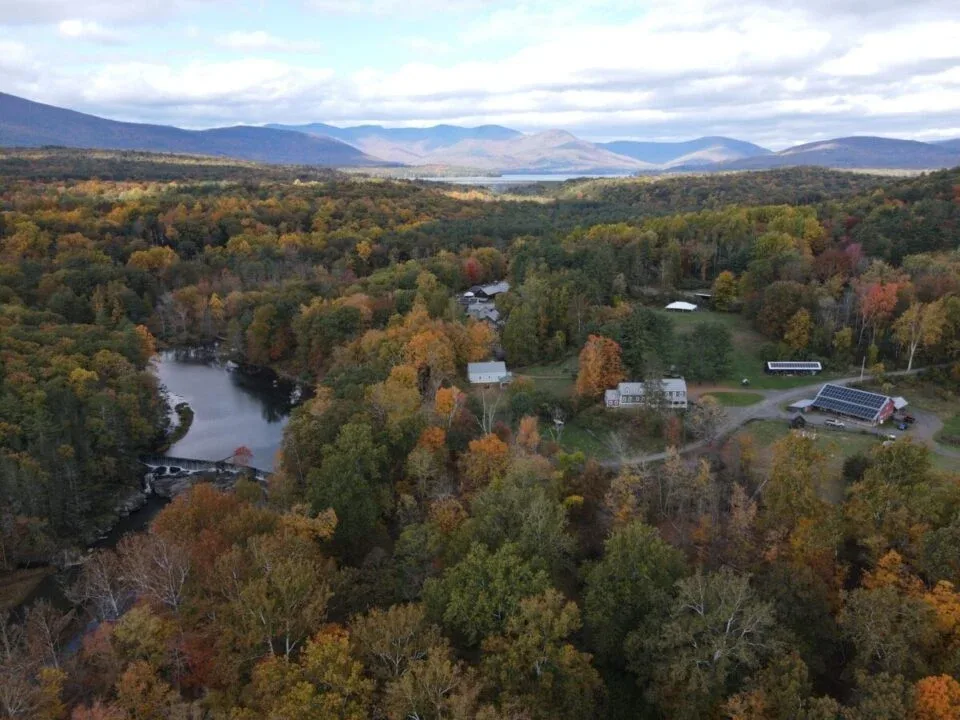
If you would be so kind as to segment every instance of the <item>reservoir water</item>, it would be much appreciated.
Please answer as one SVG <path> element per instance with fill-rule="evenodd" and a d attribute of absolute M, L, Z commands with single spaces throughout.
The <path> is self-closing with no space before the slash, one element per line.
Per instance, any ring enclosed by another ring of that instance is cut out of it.
<path fill-rule="evenodd" d="M 514 175 L 504 175 L 495 177 L 475 176 L 427 177 L 418 179 L 433 182 L 462 185 L 474 185 L 495 188 L 544 182 L 561 182 L 573 179 L 615 178 L 629 176 L 625 174 L 516 174 Z"/>
<path fill-rule="evenodd" d="M 274 469 L 275 455 L 281 443 L 283 431 L 289 417 L 295 386 L 291 383 L 278 379 L 271 373 L 250 373 L 234 370 L 213 358 L 208 350 L 187 350 L 164 351 L 154 361 L 155 371 L 161 383 L 171 395 L 186 401 L 194 412 L 193 422 L 186 436 L 172 446 L 166 454 L 176 457 L 214 461 L 229 459 L 239 446 L 245 446 L 253 452 L 250 466 L 268 471 Z"/>
<path fill-rule="evenodd" d="M 183 349 L 162 352 L 153 361 L 154 369 L 161 383 L 172 397 L 188 402 L 194 412 L 194 419 L 187 434 L 166 453 L 171 456 L 204 460 L 224 460 L 241 444 L 253 451 L 250 466 L 269 471 L 274 469 L 274 457 L 281 444 L 283 429 L 289 418 L 295 386 L 291 383 L 278 379 L 270 371 L 251 373 L 235 370 L 216 359 L 209 349 Z M 92 548 L 113 548 L 126 533 L 144 530 L 169 500 L 151 495 L 143 507 L 120 520 L 110 531 L 93 544 Z M 62 586 L 76 578 L 76 569 L 70 569 L 44 578 L 26 599 L 21 607 L 27 606 L 40 599 L 45 599 L 63 611 L 73 606 L 64 596 Z"/>

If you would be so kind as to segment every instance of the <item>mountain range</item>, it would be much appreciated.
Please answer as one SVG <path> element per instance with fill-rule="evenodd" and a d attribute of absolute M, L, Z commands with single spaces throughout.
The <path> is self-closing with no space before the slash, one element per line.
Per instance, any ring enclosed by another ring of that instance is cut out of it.
<path fill-rule="evenodd" d="M 228 157 L 265 163 L 337 166 L 368 166 L 385 164 L 352 146 L 332 138 L 251 126 L 237 126 L 198 131 L 185 130 L 168 126 L 119 122 L 31 101 L 0 92 L 0 146 L 31 147 L 47 146 L 123 150 L 140 150 Z"/>
<path fill-rule="evenodd" d="M 874 137 L 849 137 L 809 143 L 775 152 L 749 142 L 725 137 L 705 137 L 685 142 L 642 142 L 623 139 L 595 144 L 561 129 L 528 134 L 498 125 L 471 127 L 445 125 L 423 128 L 391 128 L 369 125 L 342 128 L 322 123 L 299 125 L 238 126 L 199 130 L 186 130 L 169 126 L 114 121 L 0 93 L 0 146 L 17 147 L 57 146 L 192 154 L 234 158 L 265 163 L 341 167 L 406 166 L 453 167 L 493 173 L 582 174 L 614 174 L 677 171 L 722 171 L 763 169 L 802 165 L 871 169 L 933 169 L 960 165 L 960 139 L 930 143 Z"/>

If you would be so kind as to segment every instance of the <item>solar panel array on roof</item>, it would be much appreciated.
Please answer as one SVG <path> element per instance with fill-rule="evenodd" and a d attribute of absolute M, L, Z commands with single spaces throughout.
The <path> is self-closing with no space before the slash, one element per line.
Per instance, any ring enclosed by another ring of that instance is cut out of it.
<path fill-rule="evenodd" d="M 812 361 L 767 361 L 767 369 L 781 371 L 818 371 L 822 370 L 822 366 L 820 362 Z"/>
<path fill-rule="evenodd" d="M 816 408 L 830 411 L 868 421 L 875 421 L 883 408 L 890 398 L 879 394 L 837 385 L 826 384 L 822 387 L 813 404 Z"/>

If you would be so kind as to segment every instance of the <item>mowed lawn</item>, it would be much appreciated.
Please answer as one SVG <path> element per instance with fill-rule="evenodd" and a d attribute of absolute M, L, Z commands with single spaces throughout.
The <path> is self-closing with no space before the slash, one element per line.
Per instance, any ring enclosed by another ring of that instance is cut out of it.
<path fill-rule="evenodd" d="M 734 388 L 742 388 L 741 380 L 745 378 L 749 381 L 749 387 L 760 389 L 786 389 L 816 383 L 820 380 L 843 376 L 842 372 L 825 372 L 817 376 L 777 376 L 767 375 L 764 371 L 764 362 L 775 358 L 764 357 L 762 348 L 771 344 L 769 340 L 755 331 L 750 325 L 748 320 L 741 315 L 703 310 L 695 312 L 671 312 L 664 310 L 654 310 L 658 313 L 671 318 L 676 334 L 686 334 L 692 332 L 695 326 L 703 322 L 725 325 L 731 331 L 733 348 L 730 373 L 715 384 Z"/>
<path fill-rule="evenodd" d="M 535 388 L 556 397 L 561 398 L 571 397 L 574 392 L 579 363 L 578 356 L 574 354 L 554 363 L 515 369 L 509 368 L 517 378 L 529 380 L 534 384 Z"/>

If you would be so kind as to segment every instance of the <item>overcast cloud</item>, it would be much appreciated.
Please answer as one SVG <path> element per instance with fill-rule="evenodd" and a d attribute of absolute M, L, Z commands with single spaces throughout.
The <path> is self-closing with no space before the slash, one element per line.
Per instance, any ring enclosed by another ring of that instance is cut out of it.
<path fill-rule="evenodd" d="M 289 0 L 285 2 L 214 0 L 69 0 L 0 0 L 0 91 L 119 119 L 203 127 L 227 124 L 279 122 L 378 123 L 396 125 L 499 123 L 530 132 L 559 126 L 587 138 L 685 139 L 701 135 L 726 134 L 775 147 L 840 135 L 875 134 L 926 139 L 960 137 L 960 1 L 916 0 L 907 5 L 891 0 L 650 0 L 583 0 L 572 4 L 542 0 Z"/>

